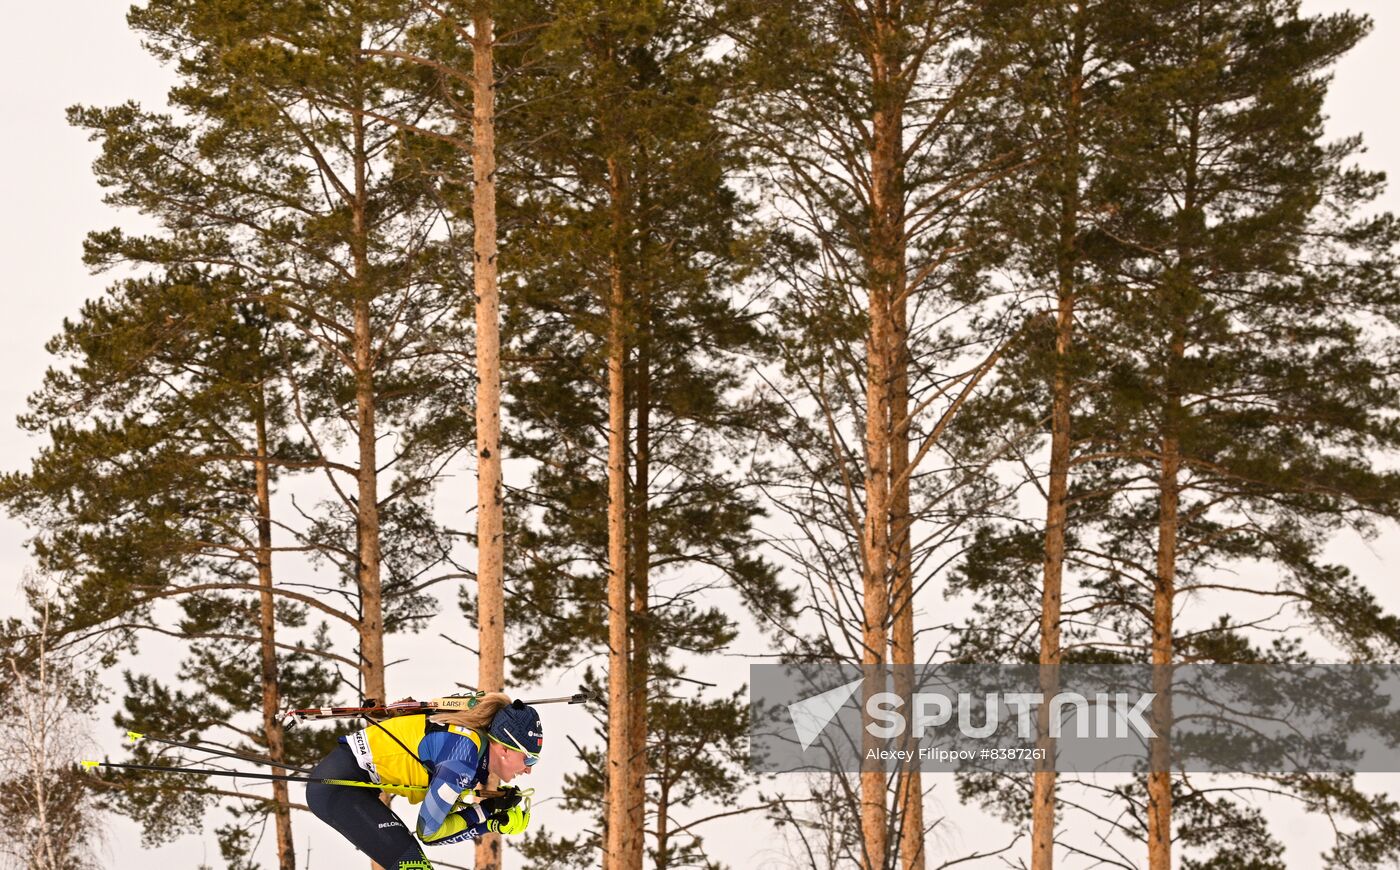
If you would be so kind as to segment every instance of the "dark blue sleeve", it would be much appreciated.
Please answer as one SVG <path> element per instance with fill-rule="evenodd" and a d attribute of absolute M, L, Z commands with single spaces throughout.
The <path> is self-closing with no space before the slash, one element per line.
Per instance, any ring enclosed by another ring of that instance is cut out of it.
<path fill-rule="evenodd" d="M 469 738 L 456 734 L 440 733 L 431 735 L 419 746 L 425 761 L 431 758 L 435 763 L 425 799 L 420 809 L 417 822 L 417 835 L 426 842 L 452 842 L 474 838 L 485 831 L 485 820 L 479 808 L 472 806 L 453 814 L 453 808 L 462 793 L 478 785 L 476 781 L 479 757 L 477 747 Z"/>

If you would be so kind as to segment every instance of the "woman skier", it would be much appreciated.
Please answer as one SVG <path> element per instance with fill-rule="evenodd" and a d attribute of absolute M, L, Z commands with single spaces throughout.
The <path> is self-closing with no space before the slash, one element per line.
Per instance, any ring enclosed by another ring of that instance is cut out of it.
<path fill-rule="evenodd" d="M 474 802 L 474 789 L 485 785 L 490 772 L 506 783 L 529 771 L 538 759 L 542 742 L 542 724 L 535 709 L 501 693 L 488 693 L 471 709 L 428 715 L 411 715 L 392 718 L 341 738 L 336 748 L 313 769 L 311 776 L 329 779 L 351 779 L 382 785 L 380 790 L 313 783 L 307 786 L 307 804 L 313 812 L 386 870 L 431 870 L 432 866 L 406 825 L 381 801 L 379 791 L 407 796 L 414 803 L 422 801 L 415 832 L 424 843 L 439 844 L 475 839 L 485 833 L 520 834 L 529 826 L 529 803 L 516 787 L 506 787 L 503 794 Z"/>

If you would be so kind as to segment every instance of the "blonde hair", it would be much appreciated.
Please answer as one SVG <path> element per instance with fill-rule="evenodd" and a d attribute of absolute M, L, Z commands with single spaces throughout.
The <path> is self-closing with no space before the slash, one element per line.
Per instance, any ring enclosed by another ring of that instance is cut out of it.
<path fill-rule="evenodd" d="M 469 709 L 431 715 L 430 720 L 435 723 L 462 726 L 481 732 L 485 732 L 496 713 L 510 705 L 512 701 L 505 693 L 499 692 L 488 693 Z"/>

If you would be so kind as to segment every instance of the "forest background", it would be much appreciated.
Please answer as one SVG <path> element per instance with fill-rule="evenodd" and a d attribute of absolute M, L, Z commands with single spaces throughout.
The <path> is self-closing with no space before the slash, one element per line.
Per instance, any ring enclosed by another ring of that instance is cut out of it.
<path fill-rule="evenodd" d="M 84 234 L 110 226 L 147 228 L 129 212 L 106 209 L 89 168 L 97 147 L 64 121 L 61 111 L 69 105 L 110 106 L 134 99 L 153 109 L 162 106 L 172 76 L 144 51 L 126 23 L 120 3 L 67 7 L 61 15 L 31 7 L 13 10 L 17 32 L 37 34 L 6 55 L 5 100 L 12 117 L 5 143 L 8 199 L 23 206 L 7 210 L 3 261 L 14 305 L 4 327 L 5 378 L 0 413 L 17 417 L 51 361 L 41 346 L 85 300 L 98 295 L 109 277 L 90 275 L 79 259 Z M 1388 3 L 1366 8 L 1352 4 L 1309 2 L 1302 7 L 1307 15 L 1353 8 L 1375 17 L 1376 30 L 1340 60 L 1327 104 L 1327 139 L 1362 132 L 1369 151 L 1357 161 L 1369 171 L 1400 168 L 1400 130 L 1383 105 L 1386 82 L 1396 80 L 1400 24 Z M 441 631 L 472 644 L 453 593 L 438 591 L 441 612 L 419 633 L 391 636 L 389 658 L 406 660 L 392 669 L 390 695 L 435 693 L 458 681 L 470 682 L 476 667 L 471 655 L 439 635 Z M 225 823 L 223 810 L 213 810 L 206 834 L 150 849 L 138 845 L 137 827 L 118 817 L 103 817 L 112 830 L 99 865 L 125 869 L 159 860 L 173 866 L 220 865 L 211 828 Z M 980 809 L 959 806 L 951 780 L 932 785 L 930 816 L 948 814 L 949 820 L 930 841 L 938 846 L 930 865 L 1010 840 L 1017 826 L 989 822 Z M 1400 559 L 1400 544 L 1393 523 L 1371 542 L 1344 531 L 1327 539 L 1325 558 L 1347 566 L 1392 611 L 1400 607 L 1387 566 Z M 714 822 L 703 843 L 707 856 L 732 864 L 786 861 L 761 812 Z M 1281 804 L 1269 806 L 1269 819 L 1278 837 L 1295 851 L 1290 866 L 1306 866 L 1327 822 Z M 722 666 L 707 668 L 702 658 L 686 660 L 688 677 L 719 683 L 720 693 L 740 688 L 730 675 L 746 654 L 761 655 L 767 647 L 757 625 L 745 623 Z M 308 817 L 296 816 L 297 853 L 310 849 L 312 867 L 350 859 L 353 852 Z M 33 563 L 21 544 L 28 535 L 16 521 L 5 520 L 2 553 L 6 578 L 19 578 Z M 945 604 L 941 577 L 920 592 L 919 612 L 939 612 L 939 623 L 974 618 L 966 602 Z M 553 734 L 586 738 L 594 724 L 583 710 L 555 708 L 547 723 Z M 6 427 L 6 470 L 23 470 L 43 442 Z M 569 765 L 562 740 L 555 741 L 556 752 L 535 783 L 542 793 L 558 793 Z M 474 481 L 460 473 L 446 484 L 446 514 L 465 511 L 475 498 Z M 143 641 L 139 668 L 170 678 L 148 662 L 173 659 L 184 647 L 155 639 Z M 119 753 L 108 706 L 102 706 L 93 731 L 104 751 Z M 559 804 L 545 804 L 538 818 L 553 831 L 573 835 L 585 823 L 550 812 Z M 1395 790 L 1395 777 L 1375 776 L 1359 780 L 1367 790 Z M 577 667 L 540 686 L 570 688 L 582 678 Z M 1371 208 L 1397 210 L 1397 193 L 1392 186 Z M 758 791 L 803 795 L 780 782 L 759 784 Z M 272 867 L 270 836 L 264 836 L 255 854 Z M 0 603 L 9 614 L 23 611 L 19 593 Z M 777 519 L 766 529 L 779 534 L 790 529 Z M 1015 852 L 1029 848 L 1023 838 Z M 1077 866 L 1072 856 L 1061 866 Z M 752 791 L 748 803 L 761 802 Z"/>

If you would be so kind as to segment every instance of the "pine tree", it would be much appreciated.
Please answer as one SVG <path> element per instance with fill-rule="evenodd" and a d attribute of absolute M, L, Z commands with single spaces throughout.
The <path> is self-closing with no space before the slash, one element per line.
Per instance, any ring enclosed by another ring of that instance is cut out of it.
<path fill-rule="evenodd" d="M 1082 334 L 1082 322 L 1097 305 L 1109 260 L 1101 224 L 1117 207 L 1113 168 L 1132 158 L 1124 149 L 1137 107 L 1123 95 L 1135 72 L 1124 57 L 1140 40 L 1142 10 L 1128 3 L 1052 2 L 996 6 L 984 23 L 986 38 L 1012 46 L 1014 81 L 992 136 L 1027 144 L 1033 160 L 1027 172 L 997 185 L 985 206 L 986 219 L 995 229 L 999 266 L 1024 293 L 1010 303 L 1029 326 L 1008 353 L 991 387 L 958 422 L 958 437 L 974 452 L 999 438 L 1016 445 L 1019 469 L 1004 498 L 1030 483 L 1046 500 L 1043 524 L 998 523 L 976 534 L 951 585 L 954 592 L 1014 584 L 1021 593 L 1002 596 L 957 640 L 964 660 L 1035 661 L 1041 665 L 1041 691 L 1047 698 L 1057 692 L 1058 666 L 1065 661 L 1103 660 L 1104 650 L 1087 649 L 1086 591 L 1066 582 L 1066 563 L 1084 559 L 1072 527 L 1083 510 L 1072 477 L 1077 466 L 1092 461 L 1095 420 L 1078 409 L 1102 375 L 1093 351 L 1094 337 Z M 1050 870 L 1054 859 L 1057 773 L 1047 764 L 1030 781 L 1031 868 Z M 1012 779 L 965 777 L 964 794 L 994 794 L 1003 802 L 1022 787 Z M 1049 447 L 1042 467 L 1030 452 Z M 1064 616 L 1067 601 L 1073 624 L 1065 637 Z M 1025 579 L 1039 572 L 1039 588 L 1029 588 Z M 1038 598 L 1038 607 L 1021 606 Z"/>
<path fill-rule="evenodd" d="M 1367 530 L 1396 513 L 1399 477 L 1373 469 L 1371 457 L 1394 450 L 1399 432 L 1389 414 L 1400 395 L 1377 361 L 1396 324 L 1395 221 L 1390 215 L 1365 216 L 1382 179 L 1347 165 L 1360 143 L 1353 138 L 1329 146 L 1321 141 L 1328 68 L 1366 32 L 1366 20 L 1350 15 L 1302 19 L 1293 1 L 1249 4 L 1163 3 L 1154 6 L 1156 28 L 1131 60 L 1143 73 L 1132 96 L 1141 107 L 1136 160 L 1123 163 L 1122 206 L 1109 228 L 1122 243 L 1101 323 L 1092 328 L 1106 357 L 1109 387 L 1091 410 L 1111 436 L 1102 446 L 1115 458 L 1093 472 L 1092 489 L 1120 493 L 1150 480 L 1151 499 L 1122 498 L 1097 526 L 1115 568 L 1120 600 L 1153 614 L 1130 640 L 1158 667 L 1238 649 L 1250 632 L 1239 614 L 1220 621 L 1205 602 L 1226 595 L 1285 596 L 1348 654 L 1364 659 L 1395 646 L 1395 624 L 1345 569 L 1321 563 L 1320 547 L 1339 528 Z M 1167 773 L 1170 745 L 1159 739 L 1145 788 L 1148 867 L 1171 867 L 1173 805 L 1202 799 Z M 1238 584 L 1222 583 L 1211 575 L 1232 561 L 1273 565 L 1278 572 Z M 1162 693 L 1153 715 L 1170 723 L 1169 695 Z M 1351 791 L 1364 819 L 1373 801 Z M 1350 601 L 1349 615 L 1336 610 L 1338 599 Z M 1396 848 L 1393 838 L 1377 854 Z"/>
<path fill-rule="evenodd" d="M 505 689 L 505 658 L 504 519 L 500 409 L 501 361 L 500 357 L 496 195 L 494 18 L 491 3 L 477 2 L 472 10 L 472 201 L 474 301 L 477 361 L 476 429 L 477 495 L 478 598 L 477 615 L 480 638 L 479 688 L 492 692 Z M 499 836 L 486 836 L 478 844 L 476 865 L 479 870 L 492 870 L 501 866 Z"/>
<path fill-rule="evenodd" d="M 513 87 L 501 135 L 532 143 L 529 152 L 515 155 L 503 185 L 512 201 L 506 288 L 508 353 L 516 362 L 508 387 L 512 453 L 539 463 L 531 484 L 512 511 L 512 601 L 525 612 L 512 666 L 517 677 L 536 679 L 549 667 L 574 662 L 605 647 L 609 654 L 605 804 L 592 795 L 582 804 L 607 814 L 602 845 L 608 866 L 640 867 L 647 832 L 674 831 L 685 776 L 652 769 L 661 732 L 653 713 L 693 704 L 692 726 L 704 725 L 715 742 L 737 740 L 732 719 L 701 714 L 708 702 L 682 693 L 683 654 L 716 652 L 733 638 L 732 619 L 697 599 L 706 590 L 730 585 L 758 613 L 782 616 L 789 604 L 768 565 L 754 555 L 757 506 L 739 484 L 744 438 L 754 428 L 757 410 L 737 398 L 744 381 L 739 355 L 759 353 L 760 332 L 739 305 L 753 244 L 741 234 L 744 210 L 727 183 L 732 159 L 713 117 L 723 78 L 701 55 L 713 35 L 689 18 L 685 5 L 588 4 L 551 6 L 537 17 L 552 23 L 539 34 L 540 74 Z M 656 860 L 674 863 L 674 837 L 668 836 Z M 662 779 L 672 783 L 663 802 L 659 789 Z"/>
<path fill-rule="evenodd" d="M 286 436 L 290 414 L 285 392 L 277 388 L 285 362 L 285 331 L 256 304 L 237 304 L 242 285 L 187 268 L 166 277 L 120 281 L 106 297 L 90 303 L 49 347 L 72 364 L 50 372 L 24 424 L 51 437 L 27 474 L 7 476 L 2 489 L 10 508 L 29 519 L 37 532 L 34 548 L 43 565 L 71 577 L 62 590 L 63 629 L 77 638 L 115 631 L 122 637 L 155 631 L 190 641 L 185 672 L 204 691 L 176 696 L 147 675 L 129 676 L 123 727 L 166 734 L 213 730 L 246 711 L 257 711 L 262 738 L 254 750 L 275 761 L 305 757 L 316 741 L 297 741 L 289 752 L 279 721 L 283 690 L 313 698 L 328 696 L 333 686 L 322 661 L 330 654 L 323 639 L 307 647 L 288 640 L 284 631 L 304 623 L 311 598 L 273 588 L 271 489 L 284 470 L 308 464 L 306 448 Z M 280 867 L 294 867 L 288 791 L 277 782 L 272 799 Z M 125 805 L 147 821 L 184 797 L 160 786 Z M 175 599 L 185 616 L 177 632 L 164 628 L 161 600 Z"/>
<path fill-rule="evenodd" d="M 1358 142 L 1320 143 L 1326 68 L 1365 31 L 1356 18 L 1298 19 L 1296 4 L 1158 3 L 1118 5 L 1085 33 L 1102 39 L 1122 27 L 1107 83 L 1114 94 L 1102 144 L 1090 151 L 1084 263 L 1090 270 L 1075 327 L 1082 352 L 1069 356 L 1080 382 L 1066 548 L 1082 571 L 1071 660 L 1122 660 L 1126 648 L 1158 661 L 1279 661 L 1297 654 L 1256 645 L 1240 596 L 1283 597 L 1351 655 L 1366 659 L 1393 644 L 1392 621 L 1344 568 L 1319 563 L 1320 547 L 1338 527 L 1371 528 L 1377 517 L 1393 515 L 1394 480 L 1371 471 L 1368 457 L 1393 449 L 1393 429 L 1383 420 L 1394 399 L 1374 361 L 1393 324 L 1395 230 L 1391 217 L 1364 218 L 1381 179 L 1346 166 Z M 1284 866 L 1265 819 L 1226 796 L 1198 792 L 1157 773 L 1149 790 L 1123 788 L 1121 796 L 1146 812 L 1152 867 L 1169 863 L 1173 805 L 1188 818 L 1176 834 L 1189 848 L 1251 849 L 1260 866 Z M 1017 661 L 1031 656 L 1019 620 L 1008 620 L 1041 553 L 1027 534 L 982 535 L 960 582 L 985 594 L 989 619 L 964 637 L 964 652 L 994 658 L 1009 645 Z M 1352 805 L 1365 833 L 1340 833 L 1336 854 L 1384 855 L 1393 834 L 1380 821 L 1387 799 L 1360 794 L 1346 777 L 1303 777 L 1283 788 L 1340 820 Z M 1227 589 L 1205 573 L 1256 562 L 1277 567 Z M 1206 832 L 1201 819 L 1226 820 L 1241 835 L 1226 845 Z M 1006 387 L 1040 384 L 1046 379 L 1019 364 L 1007 371 Z M 1347 388 L 1317 379 L 1317 360 Z M 1157 497 L 1144 501 L 1133 495 L 1152 480 Z M 1048 227 L 1037 234 L 1048 248 L 1058 235 Z M 1329 801 L 1311 801 L 1313 789 L 1336 795 Z M 1356 618 L 1341 615 L 1336 600 L 1345 599 Z"/>
<path fill-rule="evenodd" d="M 475 324 L 475 424 L 471 431 L 476 472 L 477 618 L 478 690 L 500 691 L 505 689 L 504 520 L 500 406 L 502 369 L 500 356 L 495 102 L 500 78 L 497 72 L 496 6 L 488 0 L 461 3 L 422 4 L 398 40 L 364 49 L 366 56 L 389 58 L 430 77 L 441 103 L 440 110 L 426 115 L 409 106 L 408 111 L 382 118 L 404 132 L 424 136 L 444 146 L 434 158 L 425 154 L 420 170 L 440 180 L 434 190 L 450 219 L 470 224 L 472 236 L 470 273 Z M 487 833 L 476 842 L 476 866 L 481 870 L 501 866 L 500 836 Z M 454 164 L 462 156 L 470 162 L 470 179 L 464 178 Z"/>
<path fill-rule="evenodd" d="M 132 22 L 160 58 L 179 61 L 182 84 L 170 95 L 182 121 L 128 107 L 73 110 L 74 122 L 91 130 L 104 148 L 96 168 L 113 204 L 139 209 L 155 220 L 158 230 L 142 237 L 113 230 L 91 236 L 88 257 L 98 267 L 130 263 L 154 275 L 122 285 L 117 296 L 165 298 L 144 308 L 120 297 L 72 328 L 76 354 L 88 355 L 99 385 L 52 381 L 62 395 L 33 418 L 56 442 L 48 468 L 56 503 L 20 505 L 45 521 L 74 509 L 62 494 L 63 460 L 87 451 L 114 462 L 112 473 L 92 480 L 92 513 L 56 533 L 58 558 L 82 560 L 100 551 L 74 594 L 113 604 L 90 612 L 124 619 L 149 630 L 149 601 L 122 591 L 143 584 L 150 596 L 200 594 L 182 603 L 191 633 L 220 635 L 192 652 L 210 692 L 177 697 L 170 729 L 221 721 L 248 707 L 249 677 L 227 647 L 262 629 L 263 708 L 271 710 L 266 678 L 277 664 L 281 685 L 309 702 L 329 692 L 324 672 L 294 659 L 307 654 L 344 665 L 362 693 L 383 695 L 382 633 L 415 625 L 432 612 L 425 575 L 448 557 L 448 546 L 426 506 L 443 460 L 464 447 L 461 429 L 441 426 L 443 406 L 460 413 L 466 378 L 449 362 L 465 343 L 446 314 L 460 307 L 451 264 L 432 240 L 434 214 L 418 141 L 377 118 L 383 113 L 431 105 L 428 82 L 364 57 L 361 46 L 398 31 L 393 4 L 246 10 L 234 4 L 155 3 L 132 12 Z M 276 664 L 268 655 L 269 616 L 295 627 L 305 616 L 270 601 L 273 527 L 295 541 L 275 548 L 333 565 L 355 590 L 348 609 L 279 584 L 276 598 L 297 601 L 355 629 L 361 640 L 357 658 L 332 655 L 324 635 L 281 646 L 294 657 Z M 201 383 L 201 370 L 228 377 L 237 348 L 219 336 L 220 318 L 267 317 L 285 332 L 260 352 L 288 386 L 280 396 L 257 395 L 263 381 Z M 268 472 L 310 468 L 324 473 L 340 501 L 319 515 L 275 515 Z M 148 722 L 174 695 L 139 675 L 130 683 L 132 714 Z M 106 367 L 113 356 L 138 367 L 178 359 L 175 378 L 153 370 L 148 392 Z M 376 443 L 392 429 L 402 435 L 390 487 L 382 493 Z M 124 348 L 92 328 L 107 317 L 138 343 Z M 98 392 L 110 416 L 93 421 L 84 412 L 85 388 Z M 121 506 L 126 498 L 141 506 L 132 523 L 119 507 L 102 516 L 95 505 Z M 261 438 L 270 400 L 283 428 Z M 253 609 L 218 589 L 260 592 Z M 333 452 L 347 434 L 356 459 L 343 463 Z M 173 306 L 169 325 L 160 322 L 161 305 Z M 219 560 L 218 548 L 248 558 Z M 301 444 L 289 455 L 276 453 L 293 440 Z M 149 811 L 153 803 L 132 801 L 132 810 Z M 227 837 L 237 862 L 237 830 Z M 281 860 L 291 862 L 289 833 Z M 309 731 L 300 751 L 315 747 Z"/>
<path fill-rule="evenodd" d="M 917 660 L 913 623 L 915 592 L 928 580 L 916 571 L 954 522 L 925 537 L 915 530 L 932 514 L 945 519 L 962 508 L 933 504 L 971 486 L 962 474 L 929 479 L 923 469 L 957 410 L 995 362 L 1003 336 L 995 328 L 975 337 L 952 338 L 940 323 L 959 307 L 978 304 L 972 277 L 982 233 L 972 206 L 992 183 L 1019 169 L 1022 147 L 1001 151 L 974 133 L 997 107 L 1007 57 L 979 32 L 983 3 L 751 4 L 752 26 L 733 30 L 754 97 L 731 116 L 774 173 L 783 219 L 798 228 L 798 254 L 805 243 L 811 258 L 783 277 L 789 285 L 779 318 L 786 332 L 788 390 L 816 407 L 810 419 L 783 423 L 778 439 L 783 449 L 799 455 L 785 509 L 811 536 L 807 551 L 792 553 L 818 582 L 860 602 L 860 632 L 845 625 L 844 602 L 826 601 L 828 625 L 804 654 L 843 655 L 832 648 L 848 641 L 854 648 L 846 659 L 869 665 L 911 665 Z M 861 773 L 863 867 L 924 866 L 923 786 L 918 771 L 902 770 L 890 782 L 882 770 Z"/>
<path fill-rule="evenodd" d="M 463 446 L 442 434 L 436 407 L 461 407 L 461 380 L 447 362 L 459 340 L 443 316 L 459 305 L 447 264 L 431 240 L 433 213 L 424 176 L 415 170 L 416 142 L 379 117 L 386 112 L 430 104 L 429 84 L 362 54 L 362 46 L 397 32 L 400 11 L 392 5 L 357 4 L 258 10 L 157 3 L 133 12 L 133 22 L 160 58 L 180 59 L 185 85 L 172 91 L 172 102 L 193 121 L 187 125 L 131 107 L 75 113 L 75 120 L 102 135 L 105 153 L 97 168 L 114 191 L 110 200 L 155 216 L 172 234 L 167 239 L 130 238 L 116 231 L 94 239 L 95 262 L 179 262 L 235 268 L 247 281 L 251 297 L 283 311 L 316 353 L 295 377 L 299 420 L 337 497 L 333 515 L 317 518 L 311 531 L 322 559 L 346 571 L 356 589 L 363 695 L 383 696 L 383 632 L 387 626 L 411 624 L 431 612 L 421 593 L 421 564 L 384 565 L 384 550 L 433 533 L 422 505 L 439 457 Z M 381 493 L 378 441 L 393 428 L 405 439 L 387 466 L 403 474 Z M 347 462 L 329 452 L 346 437 L 355 445 Z M 415 549 L 425 555 L 446 550 L 436 544 Z M 295 45 L 281 38 L 289 32 L 304 35 Z"/>

